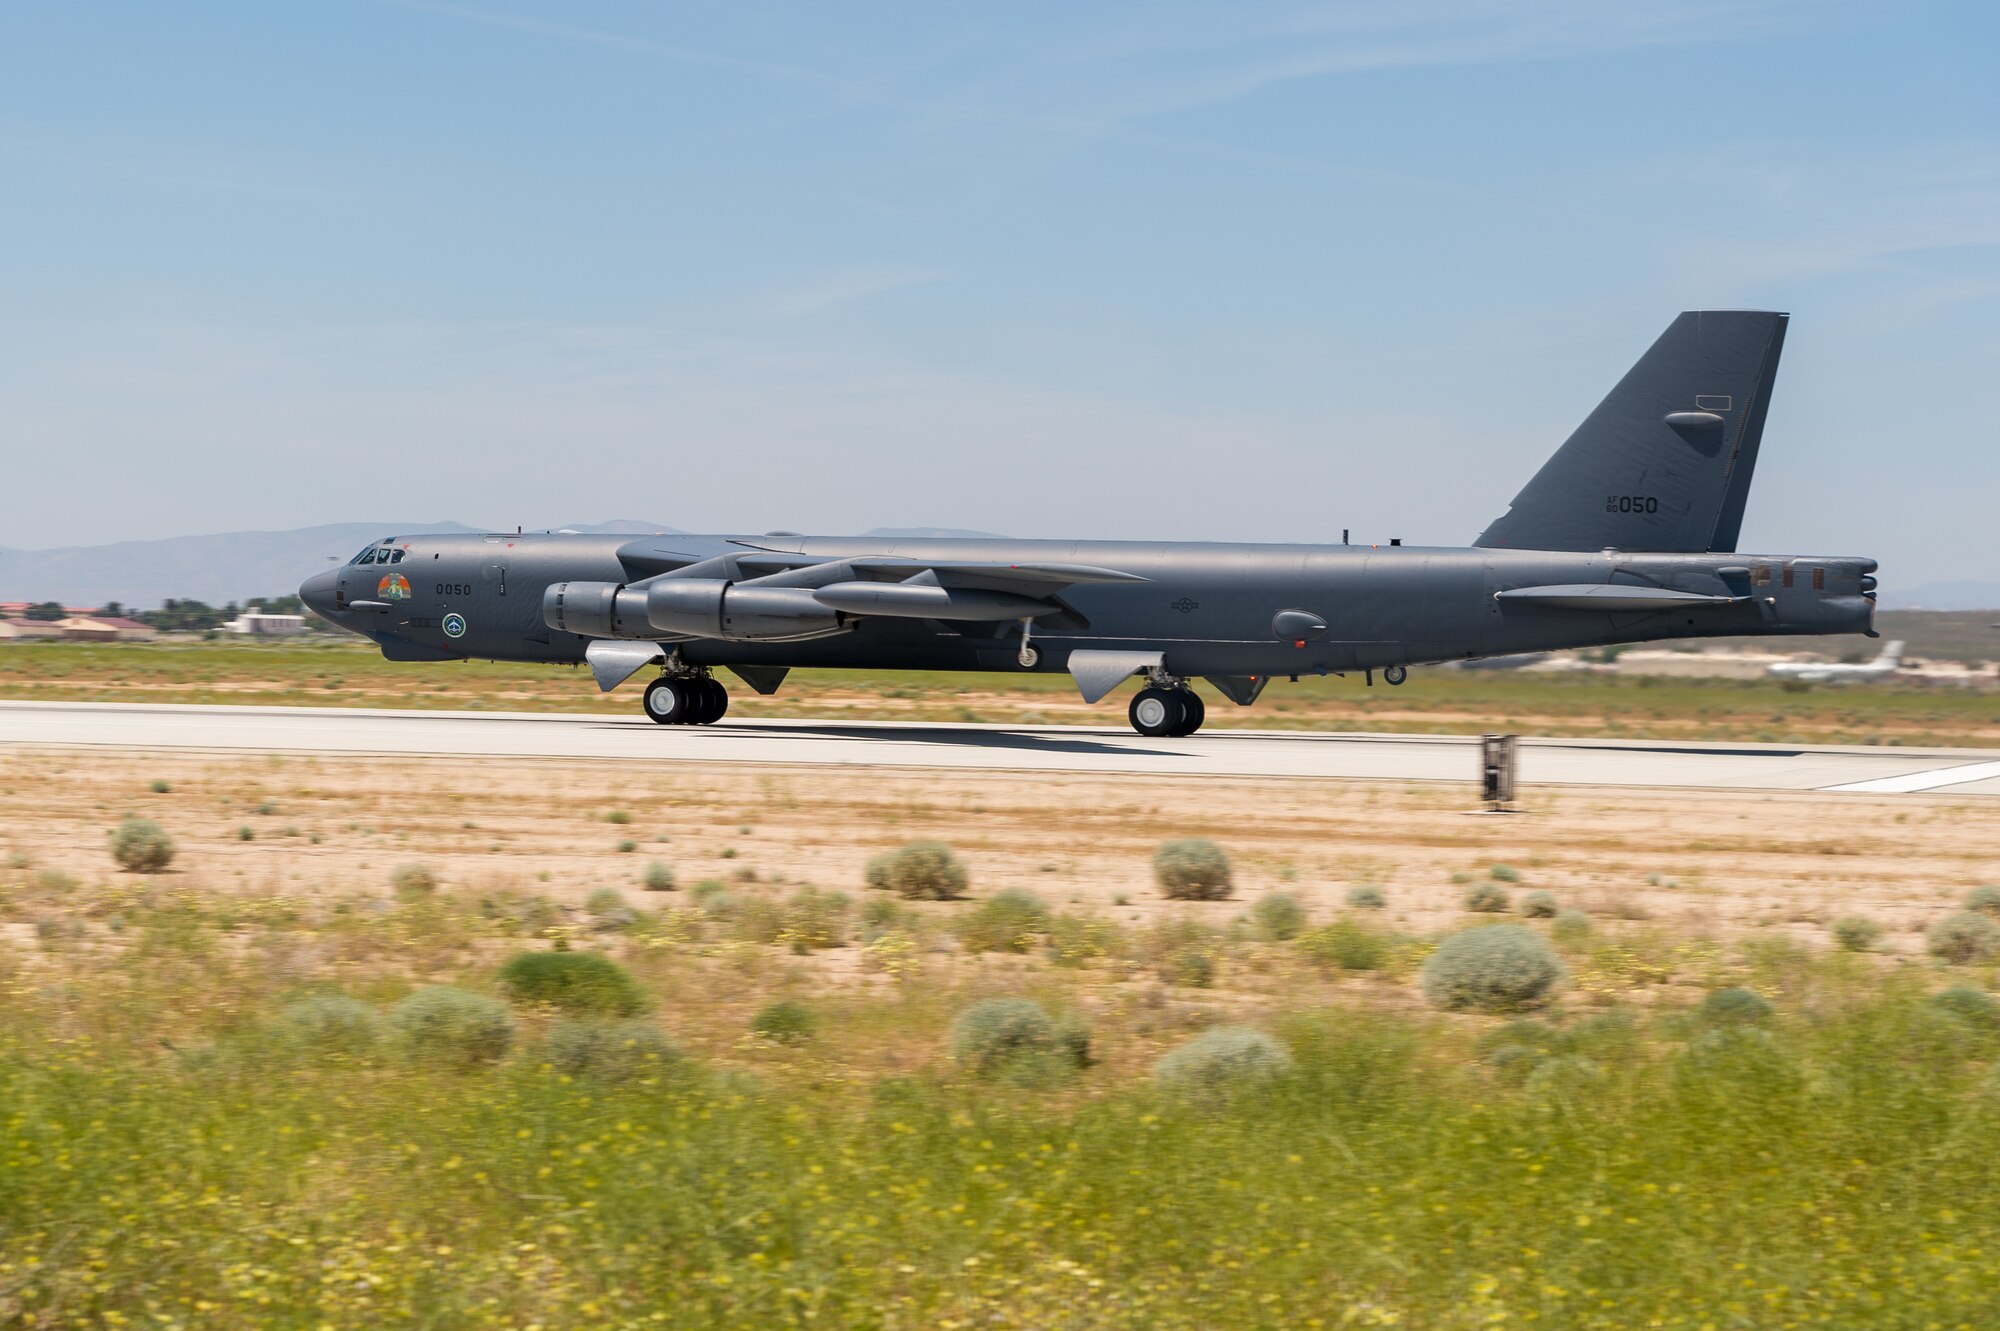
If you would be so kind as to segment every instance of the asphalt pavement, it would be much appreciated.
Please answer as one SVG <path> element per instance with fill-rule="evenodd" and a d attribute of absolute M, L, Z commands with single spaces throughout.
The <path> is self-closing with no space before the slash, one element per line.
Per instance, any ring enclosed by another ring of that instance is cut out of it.
<path fill-rule="evenodd" d="M 600 715 L 0 701 L 0 745 L 495 758 L 605 759 L 664 763 L 711 762 L 860 768 L 1473 782 L 1478 769 L 1476 738 L 1209 729 L 1184 739 L 1144 738 L 1122 728 L 767 719 L 729 720 L 711 727 L 662 727 L 643 719 Z M 1999 795 L 2000 761 L 1991 750 L 1522 738 L 1519 762 L 1520 783 L 1587 786 Z"/>

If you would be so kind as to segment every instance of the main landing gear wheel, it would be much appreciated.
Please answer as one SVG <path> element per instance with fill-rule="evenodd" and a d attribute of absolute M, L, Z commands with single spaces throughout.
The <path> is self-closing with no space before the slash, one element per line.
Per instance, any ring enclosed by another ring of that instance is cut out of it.
<path fill-rule="evenodd" d="M 1139 691 L 1132 699 L 1128 713 L 1131 725 L 1141 735 L 1150 737 L 1169 736 L 1176 732 L 1184 716 L 1178 690 L 1166 690 L 1155 687 L 1148 687 Z"/>
<path fill-rule="evenodd" d="M 1205 707 L 1200 698 L 1188 690 L 1147 687 L 1134 696 L 1129 709 L 1130 723 L 1139 734 L 1150 737 L 1182 737 L 1193 733 L 1205 718 Z"/>
<path fill-rule="evenodd" d="M 690 682 L 663 676 L 651 682 L 646 688 L 643 701 L 646 715 L 657 724 L 684 724 L 688 720 L 690 693 L 685 686 Z"/>
<path fill-rule="evenodd" d="M 1392 686 L 1398 686 L 1404 683 L 1408 674 L 1407 667 L 1398 664 L 1385 667 L 1382 671 L 1384 682 Z"/>
<path fill-rule="evenodd" d="M 694 697 L 695 705 L 689 716 L 689 724 L 709 725 L 718 721 L 727 713 L 729 702 L 728 693 L 724 686 L 712 678 L 703 678 L 691 682 L 695 687 Z"/>
<path fill-rule="evenodd" d="M 648 686 L 644 698 L 645 710 L 650 719 L 660 724 L 707 725 L 720 720 L 727 712 L 729 701 L 726 689 L 718 682 L 710 678 L 661 676 Z"/>
<path fill-rule="evenodd" d="M 1201 727 L 1205 720 L 1205 703 L 1191 688 L 1179 691 L 1179 698 L 1183 708 L 1183 718 L 1181 726 L 1173 733 L 1177 736 L 1191 735 Z"/>

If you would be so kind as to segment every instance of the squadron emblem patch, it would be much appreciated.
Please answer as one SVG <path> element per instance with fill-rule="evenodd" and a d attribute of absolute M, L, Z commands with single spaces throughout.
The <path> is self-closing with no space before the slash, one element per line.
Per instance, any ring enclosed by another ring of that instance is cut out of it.
<path fill-rule="evenodd" d="M 411 586 L 406 577 L 399 573 L 388 573 L 378 581 L 377 596 L 381 599 L 392 601 L 401 601 L 409 599 L 412 594 Z"/>
<path fill-rule="evenodd" d="M 467 622 L 462 615 L 454 612 L 445 616 L 442 622 L 442 629 L 446 636 L 455 639 L 462 637 L 467 632 Z"/>

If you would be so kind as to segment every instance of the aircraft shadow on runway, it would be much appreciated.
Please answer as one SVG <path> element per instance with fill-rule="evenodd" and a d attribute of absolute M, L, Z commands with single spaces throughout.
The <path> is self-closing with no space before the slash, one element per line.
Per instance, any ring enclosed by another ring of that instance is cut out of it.
<path fill-rule="evenodd" d="M 710 728 L 696 728 L 743 737 L 769 736 L 834 740 L 859 739 L 985 749 L 999 749 L 1051 754 L 1184 756 L 1173 751 L 1035 733 L 947 727 L 929 728 L 896 727 L 876 729 L 849 725 L 831 726 L 777 726 L 766 723 L 755 727 L 731 728 L 725 724 Z"/>
<path fill-rule="evenodd" d="M 1713 757 L 1788 758 L 1804 757 L 1808 751 L 1803 749 L 1749 748 L 1734 748 L 1706 745 L 1620 745 L 1597 743 L 1566 745 L 1557 741 L 1537 740 L 1535 746 L 1545 748 L 1563 748 L 1578 752 L 1628 752 L 1632 753 Z"/>

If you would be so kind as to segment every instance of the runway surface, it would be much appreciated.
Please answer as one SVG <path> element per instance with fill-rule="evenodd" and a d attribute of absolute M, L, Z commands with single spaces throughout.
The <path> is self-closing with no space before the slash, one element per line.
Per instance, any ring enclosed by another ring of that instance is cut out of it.
<path fill-rule="evenodd" d="M 515 757 L 1023 771 L 1054 773 L 1474 781 L 1478 742 L 1470 737 L 1210 730 L 1182 740 L 1150 739 L 1108 728 L 782 720 L 729 721 L 709 728 L 660 727 L 644 719 L 597 715 L 27 702 L 0 702 L 0 746 L 100 746 L 150 750 L 240 751 L 494 758 Z M 2000 761 L 1989 751 L 1523 738 L 1520 750 L 1520 783 L 1677 788 L 2000 795 Z"/>

